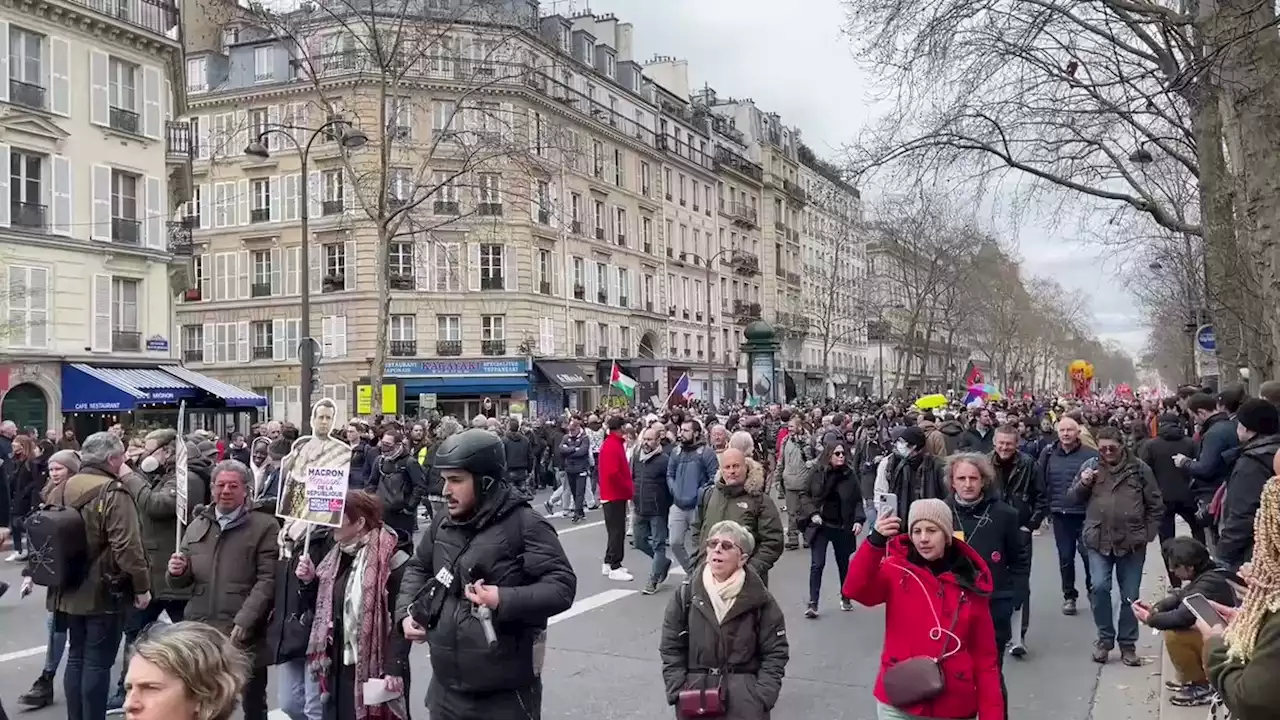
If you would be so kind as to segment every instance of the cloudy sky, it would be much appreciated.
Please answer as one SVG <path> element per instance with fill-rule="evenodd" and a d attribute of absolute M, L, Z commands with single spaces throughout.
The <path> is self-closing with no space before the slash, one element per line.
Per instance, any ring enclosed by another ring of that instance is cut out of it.
<path fill-rule="evenodd" d="M 708 84 L 722 96 L 751 97 L 764 109 L 780 113 L 785 123 L 800 127 L 804 141 L 820 154 L 833 155 L 838 148 L 854 139 L 862 126 L 877 115 L 877 99 L 885 89 L 875 83 L 873 69 L 863 68 L 852 58 L 848 39 L 841 36 L 843 13 L 837 0 L 543 0 L 544 9 L 555 8 L 563 14 L 588 9 L 600 13 L 614 13 L 622 22 L 633 22 L 636 58 L 642 62 L 660 53 L 688 60 L 691 87 Z M 1004 234 L 1016 242 L 1028 274 L 1054 277 L 1067 288 L 1087 296 L 1094 318 L 1093 326 L 1100 337 L 1119 341 L 1136 357 L 1147 335 L 1132 301 L 1116 281 L 1114 267 L 1100 261 L 1097 250 L 1075 240 L 1077 220 L 1058 223 L 1047 217 L 1025 219 L 1017 226 L 1000 217 L 986 219 L 1004 227 Z"/>

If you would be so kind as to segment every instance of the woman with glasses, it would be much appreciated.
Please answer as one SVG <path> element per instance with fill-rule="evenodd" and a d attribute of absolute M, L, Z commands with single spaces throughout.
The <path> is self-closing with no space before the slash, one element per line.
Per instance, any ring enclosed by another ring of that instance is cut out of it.
<path fill-rule="evenodd" d="M 125 682 L 126 693 L 124 709 L 129 720 L 231 720 L 248 675 L 248 663 L 243 652 L 222 632 L 204 623 L 187 621 L 172 624 L 154 623 L 141 634 L 133 647 Z"/>
<path fill-rule="evenodd" d="M 832 437 L 826 444 L 799 495 L 800 507 L 798 526 L 804 534 L 810 549 L 809 600 L 804 617 L 812 619 L 817 617 L 822 580 L 830 547 L 835 556 L 840 583 L 844 583 L 857 536 L 865 519 L 865 514 L 859 479 L 850 462 L 853 445 Z M 843 612 L 853 609 L 850 600 L 842 595 L 840 602 Z"/>
<path fill-rule="evenodd" d="M 702 564 L 674 594 L 665 613 L 660 648 L 667 701 L 674 706 L 677 719 L 713 714 L 705 710 L 719 706 L 725 711 L 715 716 L 730 720 L 768 720 L 780 693 L 789 653 L 783 613 L 756 572 L 747 564 L 756 544 L 749 530 L 734 521 L 721 521 L 706 531 Z"/>

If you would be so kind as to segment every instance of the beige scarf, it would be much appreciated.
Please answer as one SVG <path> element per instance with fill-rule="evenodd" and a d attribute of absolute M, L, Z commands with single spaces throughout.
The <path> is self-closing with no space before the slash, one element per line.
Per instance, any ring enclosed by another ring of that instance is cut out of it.
<path fill-rule="evenodd" d="M 741 567 L 721 584 L 716 581 L 709 564 L 704 564 L 702 579 L 718 622 L 722 623 L 735 602 L 743 587 L 745 579 L 745 572 Z"/>

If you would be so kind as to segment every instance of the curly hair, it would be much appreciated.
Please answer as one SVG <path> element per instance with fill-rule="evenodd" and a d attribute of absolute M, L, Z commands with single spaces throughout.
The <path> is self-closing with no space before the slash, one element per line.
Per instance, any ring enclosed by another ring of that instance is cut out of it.
<path fill-rule="evenodd" d="M 134 657 L 140 657 L 181 682 L 189 697 L 196 702 L 196 720 L 226 720 L 232 716 L 249 674 L 247 657 L 229 638 L 213 627 L 199 622 L 185 621 L 170 625 L 154 624 L 139 638 L 133 649 Z"/>
<path fill-rule="evenodd" d="M 950 482 L 955 468 L 960 465 L 967 464 L 977 469 L 982 479 L 984 488 L 991 488 L 995 480 L 995 472 L 990 460 L 986 455 L 974 452 L 960 452 L 951 455 L 945 459 L 945 475 L 948 481 L 948 487 L 950 487 Z"/>
<path fill-rule="evenodd" d="M 1252 578 L 1237 617 L 1228 625 L 1224 636 L 1230 659 L 1247 662 L 1251 659 L 1260 628 L 1267 615 L 1280 611 L 1280 478 L 1273 477 L 1266 484 L 1261 495 L 1261 502 L 1254 519 L 1254 550 L 1252 560 Z"/>

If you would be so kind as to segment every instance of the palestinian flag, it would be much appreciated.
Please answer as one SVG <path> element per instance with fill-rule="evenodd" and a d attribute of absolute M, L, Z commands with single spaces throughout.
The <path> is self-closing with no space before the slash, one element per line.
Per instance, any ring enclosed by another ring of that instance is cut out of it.
<path fill-rule="evenodd" d="M 623 373 L 615 360 L 612 365 L 610 380 L 610 385 L 620 391 L 629 399 L 634 401 L 635 397 L 635 389 L 637 384 L 635 380 Z"/>

